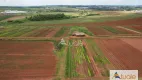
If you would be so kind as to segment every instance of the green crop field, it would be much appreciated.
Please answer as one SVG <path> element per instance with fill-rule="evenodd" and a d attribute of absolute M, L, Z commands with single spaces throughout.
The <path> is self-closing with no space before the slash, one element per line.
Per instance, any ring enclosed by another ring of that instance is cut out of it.
<path fill-rule="evenodd" d="M 43 79 L 44 80 L 89 80 L 108 80 L 109 76 L 109 70 L 125 69 L 127 70 L 134 69 L 139 70 L 140 78 L 142 74 L 141 66 L 142 62 L 139 57 L 142 53 L 140 49 L 141 49 L 142 27 L 141 29 L 142 23 L 142 16 L 140 13 L 136 13 L 136 11 L 141 9 L 140 6 L 111 6 L 107 5 L 107 6 L 94 5 L 88 6 L 90 5 L 47 5 L 45 6 L 27 6 L 27 7 L 3 6 L 0 7 L 0 12 L 4 12 L 8 10 L 15 11 L 25 11 L 28 13 L 0 13 L 0 58 L 1 56 L 0 63 L 0 80 L 19 80 L 23 79 L 28 80 L 32 80 L 34 79 L 39 80 Z M 32 68 L 34 64 L 35 68 L 30 70 L 30 68 L 28 70 L 28 65 Z M 136 53 L 134 54 L 127 55 L 130 51 Z M 32 55 L 36 58 L 30 58 L 29 55 Z M 82 34 L 73 34 L 79 32 Z M 24 44 L 23 42 L 28 42 L 28 44 Z M 20 19 L 14 18 L 19 16 Z M 135 65 L 140 64 L 136 66 L 129 66 L 131 65 Z M 24 18 L 20 18 L 20 16 L 24 16 Z M 135 56 L 137 59 L 132 58 Z M 44 60 L 47 63 L 43 63 Z M 20 64 L 22 66 L 16 66 Z M 11 21 L 11 17 L 13 17 Z M 6 63 L 4 62 L 6 59 Z M 6 51 L 9 50 L 10 52 Z M 34 60 L 34 62 L 31 61 Z"/>

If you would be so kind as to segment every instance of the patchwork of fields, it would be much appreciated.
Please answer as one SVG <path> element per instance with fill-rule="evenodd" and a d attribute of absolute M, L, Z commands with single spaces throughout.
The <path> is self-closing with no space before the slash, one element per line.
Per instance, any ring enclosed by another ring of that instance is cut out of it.
<path fill-rule="evenodd" d="M 121 20 L 99 22 L 87 22 L 77 23 L 75 20 L 74 23 L 56 24 L 56 21 L 51 21 L 51 23 L 47 21 L 35 22 L 29 22 L 16 24 L 4 25 L 0 26 L 0 80 L 39 80 L 95 80 L 93 79 L 100 80 L 108 80 L 109 74 L 109 70 L 118 69 L 135 70 L 139 70 L 139 77 L 142 77 L 142 59 L 141 61 L 142 53 L 142 18 L 140 18 Z M 74 32 L 80 32 L 84 33 L 83 37 L 73 36 Z M 116 18 L 111 18 L 114 19 Z"/>
<path fill-rule="evenodd" d="M 142 47 L 141 42 L 142 44 L 142 38 L 138 38 L 137 40 L 137 38 L 131 39 L 131 38 L 129 39 L 125 38 L 127 39 L 123 38 L 125 39 L 95 39 L 95 40 L 101 48 L 104 53 L 104 54 L 115 67 L 115 69 L 130 70 L 138 70 L 139 72 L 139 76 L 142 76 L 142 64 L 141 66 L 142 62 L 141 60 L 142 52 Z"/>

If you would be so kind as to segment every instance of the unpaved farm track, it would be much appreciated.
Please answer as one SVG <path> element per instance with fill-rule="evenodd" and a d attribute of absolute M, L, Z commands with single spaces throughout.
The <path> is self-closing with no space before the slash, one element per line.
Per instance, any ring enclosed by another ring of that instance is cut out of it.
<path fill-rule="evenodd" d="M 133 70 L 139 70 L 139 76 L 142 76 L 142 62 L 141 57 L 142 59 L 142 53 L 138 48 L 134 48 L 134 47 L 119 39 L 98 39 L 97 43 L 98 41 L 99 42 L 98 44 L 101 46 L 105 46 L 100 48 L 104 48 L 105 48 L 106 52 L 104 52 L 106 56 L 112 64 L 114 64 L 115 67 L 119 69 L 126 69 L 130 70 L 128 69 Z M 133 44 L 135 43 L 134 41 Z M 103 50 L 105 49 L 101 49 Z"/>

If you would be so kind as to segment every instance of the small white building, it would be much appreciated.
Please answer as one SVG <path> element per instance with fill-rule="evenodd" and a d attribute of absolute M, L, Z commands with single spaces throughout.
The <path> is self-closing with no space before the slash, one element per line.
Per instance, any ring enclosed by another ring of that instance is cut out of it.
<path fill-rule="evenodd" d="M 13 14 L 24 13 L 28 13 L 26 11 L 22 11 L 14 10 L 4 10 L 6 11 L 0 13 L 5 14 Z"/>

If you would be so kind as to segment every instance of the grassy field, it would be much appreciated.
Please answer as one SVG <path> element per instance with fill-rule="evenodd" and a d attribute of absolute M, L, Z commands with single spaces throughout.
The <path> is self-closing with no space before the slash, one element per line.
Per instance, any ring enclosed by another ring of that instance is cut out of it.
<path fill-rule="evenodd" d="M 29 21 L 19 25 L 41 25 L 52 24 L 56 24 L 71 23 L 76 23 L 91 22 L 98 22 L 113 21 L 119 20 L 130 19 L 140 17 L 142 17 L 142 15 L 140 14 L 127 14 L 128 15 L 113 16 L 115 15 L 111 16 L 101 16 L 87 17 L 88 16 L 84 17 L 81 17 L 69 19 L 59 20 L 44 21 L 37 21 L 39 22 L 35 21 Z"/>
<path fill-rule="evenodd" d="M 28 26 L 7 26 L 9 27 L 5 27 L 4 30 L 0 31 L 0 37 L 18 37 L 29 32 L 35 30 L 33 29 L 37 29 L 37 27 L 30 26 L 26 27 Z"/>
<path fill-rule="evenodd" d="M 53 36 L 56 37 L 61 37 L 63 34 L 64 36 L 64 34 L 67 29 L 67 27 L 63 27 Z"/>
<path fill-rule="evenodd" d="M 13 17 L 15 16 L 13 15 L 0 15 L 0 21 Z"/>

